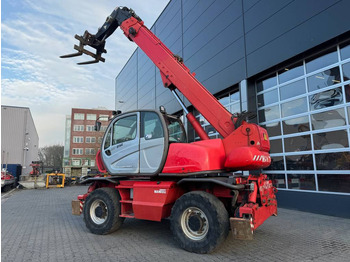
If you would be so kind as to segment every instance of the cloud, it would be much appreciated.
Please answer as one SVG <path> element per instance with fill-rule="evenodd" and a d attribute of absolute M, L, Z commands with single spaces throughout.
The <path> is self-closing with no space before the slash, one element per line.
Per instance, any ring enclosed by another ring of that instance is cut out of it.
<path fill-rule="evenodd" d="M 87 29 L 92 33 L 96 33 L 98 26 L 102 25 L 105 19 L 114 9 L 116 1 L 102 0 L 98 1 L 88 0 L 83 1 L 71 0 L 52 1 L 48 0 L 35 1 L 31 0 L 24 0 L 21 6 L 21 12 L 12 11 L 19 7 L 17 3 L 7 0 L 7 7 L 12 7 L 11 12 L 2 11 L 2 78 L 1 83 L 2 105 L 28 106 L 31 110 L 39 136 L 41 146 L 59 143 L 63 144 L 64 136 L 65 115 L 70 114 L 72 108 L 94 108 L 101 106 L 111 109 L 115 108 L 114 93 L 114 82 L 115 78 L 135 49 L 136 45 L 127 40 L 120 31 L 116 33 L 107 40 L 106 48 L 108 52 L 105 56 L 107 62 L 88 66 L 77 66 L 76 62 L 92 59 L 86 56 L 82 56 L 72 59 L 59 59 L 60 55 L 74 52 L 73 47 L 77 42 L 74 38 L 74 34 L 81 34 Z M 168 0 L 133 1 L 119 0 L 117 4 L 129 6 L 134 9 L 144 20 L 146 24 L 150 27 L 166 5 Z"/>

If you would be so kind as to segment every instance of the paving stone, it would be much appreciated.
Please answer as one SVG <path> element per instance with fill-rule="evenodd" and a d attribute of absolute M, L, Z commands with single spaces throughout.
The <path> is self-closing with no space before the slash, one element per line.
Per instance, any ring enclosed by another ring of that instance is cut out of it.
<path fill-rule="evenodd" d="M 8 261 L 143 261 L 260 261 L 349 261 L 350 255 L 350 220 L 346 219 L 284 209 L 279 209 L 279 215 L 268 219 L 256 232 L 254 241 L 241 241 L 233 239 L 231 233 L 223 244 L 213 254 L 201 255 L 187 252 L 178 247 L 171 234 L 169 221 L 155 222 L 132 219 L 126 219 L 122 227 L 112 234 L 101 236 L 90 233 L 85 226 L 82 216 L 72 216 L 71 211 L 71 200 L 76 199 L 77 195 L 87 192 L 87 186 L 74 186 L 54 189 L 18 190 L 2 199 L 1 212 L 1 261 Z"/>

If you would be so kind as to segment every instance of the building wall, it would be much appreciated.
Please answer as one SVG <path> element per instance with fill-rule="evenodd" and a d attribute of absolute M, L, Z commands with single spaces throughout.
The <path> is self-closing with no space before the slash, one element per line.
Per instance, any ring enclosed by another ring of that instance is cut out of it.
<path fill-rule="evenodd" d="M 265 170 L 279 189 L 279 202 L 282 206 L 320 213 L 350 217 L 349 200 L 350 109 L 350 88 L 349 73 L 350 23 L 346 16 L 350 6 L 350 1 L 342 0 L 319 1 L 285 0 L 278 1 L 268 0 L 238 0 L 234 1 L 216 0 L 201 1 L 197 0 L 171 0 L 151 29 L 175 54 L 182 56 L 187 67 L 196 73 L 196 77 L 232 113 L 244 110 L 254 111 L 258 114 L 256 121 L 266 127 L 271 137 L 271 154 L 273 162 L 269 169 Z M 120 108 L 124 111 L 131 109 L 153 108 L 163 104 L 170 113 L 182 111 L 167 89 L 163 87 L 158 70 L 138 48 L 116 78 L 116 108 Z M 199 112 L 193 111 L 212 139 L 219 136 Z M 126 92 L 133 95 L 132 103 L 122 97 Z M 189 137 L 193 140 L 199 139 L 193 131 L 189 129 Z M 315 107 L 314 102 L 322 107 Z M 137 13 L 142 17 L 141 10 Z"/>
<path fill-rule="evenodd" d="M 30 166 L 31 162 L 38 160 L 38 151 L 39 139 L 31 113 L 29 108 L 23 107 L 1 106 L 1 146 L 2 164 L 20 164 L 22 167 L 22 175 L 28 175 L 32 169 Z"/>
<path fill-rule="evenodd" d="M 345 0 L 329 0 L 325 1 L 313 0 L 306 1 L 300 0 L 282 0 L 278 1 L 270 0 L 252 0 L 250 1 L 243 1 L 245 34 L 246 38 L 246 49 L 247 77 L 251 77 L 260 72 L 320 44 L 346 32 L 350 29 L 350 24 L 347 18 L 347 11 L 350 7 L 350 2 Z"/>
<path fill-rule="evenodd" d="M 88 168 L 92 170 L 98 170 L 95 161 L 96 154 L 100 147 L 104 132 L 109 124 L 108 120 L 112 115 L 112 110 L 98 109 L 84 109 L 72 108 L 71 116 L 66 117 L 66 131 L 70 133 L 66 133 L 65 156 L 63 163 L 66 175 L 67 174 L 82 176 L 82 168 L 84 168 L 84 173 L 86 173 Z M 95 120 L 100 117 L 99 121 L 102 123 L 100 132 L 94 131 Z M 77 119 L 80 115 L 82 119 Z M 89 116 L 93 118 L 88 119 Z"/>
<path fill-rule="evenodd" d="M 196 73 L 196 77 L 211 93 L 216 94 L 236 84 L 245 79 L 253 76 L 324 42 L 348 31 L 350 27 L 346 12 L 350 7 L 350 2 L 345 0 L 316 1 L 286 0 L 279 1 L 267 0 L 208 0 L 204 1 L 192 0 L 171 0 L 151 29 L 169 48 L 172 52 L 183 57 L 186 66 Z M 164 88 L 158 70 L 142 51 L 138 48 L 116 78 L 116 108 L 124 111 L 140 108 L 147 108 L 152 109 L 164 105 L 171 114 L 181 109 L 168 90 Z M 142 10 L 136 11 L 142 19 Z"/>

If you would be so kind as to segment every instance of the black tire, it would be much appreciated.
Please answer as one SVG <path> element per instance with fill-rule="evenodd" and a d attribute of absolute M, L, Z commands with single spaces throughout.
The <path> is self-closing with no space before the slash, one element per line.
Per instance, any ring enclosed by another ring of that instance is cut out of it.
<path fill-rule="evenodd" d="M 120 197 L 119 193 L 116 189 L 104 187 L 97 189 L 90 193 L 85 202 L 83 210 L 84 219 L 86 226 L 92 233 L 102 235 L 111 233 L 119 229 L 125 219 L 118 216 L 121 214 Z"/>
<path fill-rule="evenodd" d="M 172 209 L 171 218 L 171 230 L 175 239 L 183 249 L 191 252 L 200 253 L 210 253 L 226 239 L 229 231 L 229 218 L 228 213 L 221 201 L 213 195 L 202 191 L 194 191 L 185 194 L 176 201 Z"/>

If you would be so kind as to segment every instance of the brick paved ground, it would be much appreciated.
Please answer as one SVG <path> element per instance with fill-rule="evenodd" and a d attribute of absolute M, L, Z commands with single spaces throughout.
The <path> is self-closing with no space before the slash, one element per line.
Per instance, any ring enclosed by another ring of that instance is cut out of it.
<path fill-rule="evenodd" d="M 87 188 L 83 186 L 60 189 L 23 190 L 14 192 L 7 196 L 2 195 L 1 218 L 1 261 L 8 261 L 221 261 L 349 261 L 350 255 L 350 220 L 283 209 L 279 209 L 279 216 L 270 218 L 256 232 L 254 241 L 243 241 L 233 240 L 231 235 L 217 251 L 208 255 L 200 255 L 187 252 L 179 248 L 173 240 L 169 227 L 169 221 L 166 220 L 160 223 L 138 220 L 127 219 L 120 230 L 109 235 L 99 236 L 89 233 L 81 217 L 71 215 L 71 200 L 76 198 L 77 194 L 85 193 Z"/>

